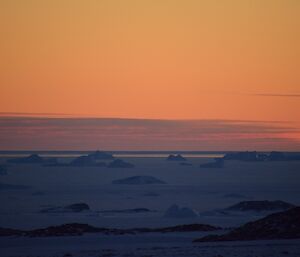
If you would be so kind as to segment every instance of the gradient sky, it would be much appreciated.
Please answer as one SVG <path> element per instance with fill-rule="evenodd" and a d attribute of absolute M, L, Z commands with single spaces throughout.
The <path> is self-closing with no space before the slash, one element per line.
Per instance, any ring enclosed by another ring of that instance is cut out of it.
<path fill-rule="evenodd" d="M 295 150 L 299 145 L 300 111 L 300 1 L 296 0 L 177 0 L 42 0 L 0 0 L 0 111 L 7 116 L 11 113 L 52 114 L 68 114 L 78 117 L 161 119 L 178 120 L 182 119 L 209 120 L 259 121 L 263 122 L 278 121 L 288 121 L 293 131 L 286 131 L 275 138 L 288 138 L 293 141 L 284 148 Z"/>

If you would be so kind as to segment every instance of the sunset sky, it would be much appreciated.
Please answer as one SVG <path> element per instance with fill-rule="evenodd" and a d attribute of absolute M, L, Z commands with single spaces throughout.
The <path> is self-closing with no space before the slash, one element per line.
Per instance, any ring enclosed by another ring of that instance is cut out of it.
<path fill-rule="evenodd" d="M 295 0 L 95 0 L 0 0 L 0 127 L 0 149 L 88 149 L 93 148 L 143 150 L 177 149 L 194 150 L 222 150 L 251 149 L 269 149 L 300 150 L 300 1 Z M 110 131 L 113 126 L 120 138 Z M 52 140 L 61 138 L 65 139 L 57 143 Z M 133 137 L 137 130 L 141 138 Z M 70 127 L 76 126 L 76 130 L 68 131 Z M 45 137 L 40 136 L 36 138 L 38 131 Z M 98 118 L 96 123 L 90 118 Z M 83 127 L 88 136 L 84 136 Z"/>

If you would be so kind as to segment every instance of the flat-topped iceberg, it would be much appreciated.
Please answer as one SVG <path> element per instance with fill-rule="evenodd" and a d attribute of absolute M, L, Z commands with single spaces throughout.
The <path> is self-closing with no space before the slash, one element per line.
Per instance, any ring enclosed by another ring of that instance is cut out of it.
<path fill-rule="evenodd" d="M 179 207 L 179 206 L 175 204 L 171 206 L 165 211 L 164 217 L 169 218 L 194 218 L 199 216 L 197 212 L 194 210 L 190 208 L 186 207 Z"/>

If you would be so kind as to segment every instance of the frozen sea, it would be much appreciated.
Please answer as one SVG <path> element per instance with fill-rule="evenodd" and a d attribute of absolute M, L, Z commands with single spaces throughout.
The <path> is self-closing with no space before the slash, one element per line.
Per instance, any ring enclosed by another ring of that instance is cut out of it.
<path fill-rule="evenodd" d="M 7 164 L 7 175 L 0 175 L 0 184 L 6 184 L 27 186 L 27 188 L 7 189 L 0 187 L 0 227 L 23 229 L 30 229 L 75 222 L 88 224 L 100 227 L 121 228 L 146 227 L 158 227 L 196 223 L 210 224 L 227 228 L 234 227 L 262 217 L 267 214 L 254 212 L 225 214 L 217 211 L 242 201 L 255 200 L 281 200 L 300 206 L 300 161 L 280 162 L 252 162 L 226 161 L 224 168 L 216 169 L 198 167 L 202 163 L 210 162 L 215 157 L 220 157 L 223 153 L 188 153 L 184 154 L 191 166 L 181 166 L 178 162 L 166 161 L 166 153 L 148 153 L 138 154 L 118 153 L 117 157 L 134 164 L 135 168 L 79 167 L 46 167 L 41 165 L 15 164 Z M 300 256 L 300 240 L 284 240 L 195 244 L 192 240 L 201 236 L 201 233 L 167 233 L 163 234 L 127 235 L 123 236 L 85 235 L 81 237 L 46 238 L 0 238 L 1 256 L 62 256 L 67 253 L 77 256 L 231 256 Z M 113 180 L 125 178 L 132 176 L 152 176 L 166 182 L 166 184 L 148 185 L 122 185 L 112 184 Z M 81 202 L 87 203 L 92 210 L 79 213 L 41 213 L 42 209 L 72 204 Z M 193 209 L 198 213 L 198 217 L 186 218 L 165 218 L 164 213 L 173 204 Z M 113 210 L 133 209 L 135 208 L 147 208 L 152 212 L 140 213 L 106 213 L 102 211 Z M 62 162 L 69 162 L 76 156 L 66 153 L 57 157 Z M 13 153 L 1 153 L 0 163 L 4 163 L 6 159 L 19 154 Z M 44 156 L 58 156 L 53 153 L 44 153 Z"/>

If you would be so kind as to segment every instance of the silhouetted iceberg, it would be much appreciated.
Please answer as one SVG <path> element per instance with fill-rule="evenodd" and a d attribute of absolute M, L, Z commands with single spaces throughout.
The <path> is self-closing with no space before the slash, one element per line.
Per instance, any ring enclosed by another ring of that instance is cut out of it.
<path fill-rule="evenodd" d="M 73 212 L 77 213 L 79 212 L 86 211 L 90 210 L 90 208 L 88 204 L 84 203 L 76 203 L 74 204 L 69 205 L 62 207 L 53 207 L 41 210 L 41 213 L 58 213 Z"/>
<path fill-rule="evenodd" d="M 110 160 L 114 159 L 114 156 L 113 155 L 106 152 L 101 151 L 97 151 L 88 155 L 89 156 L 96 160 Z"/>
<path fill-rule="evenodd" d="M 120 159 L 117 159 L 115 160 L 110 163 L 109 163 L 107 167 L 110 168 L 133 168 L 134 166 L 134 165 L 128 162 L 126 162 Z"/>
<path fill-rule="evenodd" d="M 227 153 L 223 158 L 224 160 L 228 160 L 249 161 L 295 161 L 300 160 L 300 154 L 296 153 L 286 153 L 275 151 L 270 152 L 269 154 L 263 153 L 259 153 L 255 151 L 251 152 L 245 151 L 247 152 L 243 152 Z"/>
<path fill-rule="evenodd" d="M 248 161 L 263 161 L 267 159 L 269 157 L 265 154 L 260 154 L 255 151 L 245 151 L 247 152 L 242 152 L 228 153 L 222 158 L 225 160 L 231 160 Z"/>
<path fill-rule="evenodd" d="M 166 211 L 164 215 L 164 217 L 169 218 L 192 218 L 197 217 L 199 216 L 197 212 L 190 208 L 184 207 L 180 208 L 178 205 L 174 204 L 175 205 L 170 206 Z"/>
<path fill-rule="evenodd" d="M 300 154 L 296 153 L 286 153 L 275 151 L 273 151 L 269 154 L 268 159 L 270 161 L 299 161 L 300 159 Z"/>
<path fill-rule="evenodd" d="M 282 161 L 286 160 L 286 157 L 284 153 L 283 152 L 273 151 L 272 151 L 269 156 L 269 160 L 272 161 Z"/>
<path fill-rule="evenodd" d="M 182 156 L 180 154 L 174 155 L 172 154 L 168 156 L 166 160 L 171 161 L 186 161 L 186 159 Z"/>
<path fill-rule="evenodd" d="M 87 156 L 83 155 L 85 156 L 80 156 L 71 161 L 72 162 L 68 165 L 71 166 L 79 167 L 92 166 L 96 166 L 103 167 L 107 165 L 103 162 L 97 162 L 93 157 L 88 155 Z"/>
<path fill-rule="evenodd" d="M 57 159 L 55 158 L 44 158 L 40 156 L 37 154 L 33 154 L 26 157 L 24 157 L 9 159 L 7 161 L 8 163 L 21 164 L 53 164 L 57 163 Z"/>
<path fill-rule="evenodd" d="M 215 158 L 215 161 L 214 162 L 206 163 L 200 165 L 200 168 L 223 168 L 224 166 L 224 159 L 222 158 Z"/>
<path fill-rule="evenodd" d="M 296 153 L 289 153 L 289 154 L 285 156 L 285 159 L 289 161 L 300 161 L 300 154 Z"/>
<path fill-rule="evenodd" d="M 138 185 L 155 184 L 165 184 L 167 183 L 163 181 L 151 176 L 131 176 L 133 177 L 129 177 L 122 179 L 120 179 L 112 181 L 112 184 L 121 184 L 134 185 Z"/>
<path fill-rule="evenodd" d="M 250 222 L 224 235 L 211 235 L 198 239 L 194 240 L 194 242 L 204 242 L 227 241 L 233 241 L 256 240 L 286 239 L 293 239 L 300 238 L 300 207 L 296 207 L 289 210 L 269 215 L 266 217 L 253 222 Z"/>
<path fill-rule="evenodd" d="M 262 201 L 245 201 L 239 202 L 239 203 L 229 207 L 225 210 L 238 211 L 278 211 L 287 210 L 292 208 L 296 206 L 295 205 L 282 201 L 276 200 L 278 201 L 271 201 L 266 200 Z"/>

